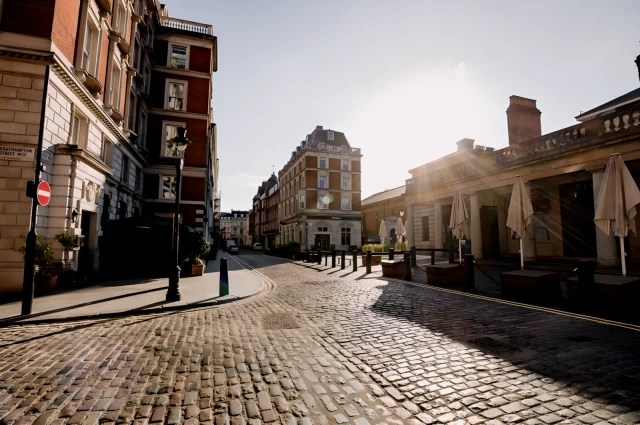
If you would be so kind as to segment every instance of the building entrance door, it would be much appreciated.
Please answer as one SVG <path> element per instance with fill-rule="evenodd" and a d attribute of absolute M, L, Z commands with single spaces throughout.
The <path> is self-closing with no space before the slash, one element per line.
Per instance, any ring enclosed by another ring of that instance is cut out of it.
<path fill-rule="evenodd" d="M 565 184 L 560 186 L 560 193 L 562 232 L 564 252 L 564 257 L 581 257 L 594 258 L 597 256 L 596 249 L 596 243 L 595 226 L 593 221 L 594 217 L 593 184 L 591 180 L 574 183 Z"/>
<path fill-rule="evenodd" d="M 325 251 L 329 250 L 330 243 L 330 239 L 329 235 L 316 235 L 315 239 L 315 243 L 316 249 L 323 251 Z"/>
<path fill-rule="evenodd" d="M 81 233 L 84 237 L 83 243 L 79 250 L 78 271 L 82 272 L 86 274 L 93 271 L 94 254 L 95 250 L 92 230 L 94 226 L 94 222 L 96 219 L 96 214 L 85 210 L 83 210 L 81 216 Z"/>
<path fill-rule="evenodd" d="M 500 256 L 499 230 L 498 225 L 498 214 L 497 207 L 493 206 L 484 206 L 480 208 L 480 216 L 483 257 L 486 258 L 495 258 Z"/>

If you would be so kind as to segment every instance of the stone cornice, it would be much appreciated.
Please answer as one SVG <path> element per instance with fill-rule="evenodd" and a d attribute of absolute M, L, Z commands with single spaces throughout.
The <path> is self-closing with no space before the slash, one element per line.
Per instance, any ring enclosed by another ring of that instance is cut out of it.
<path fill-rule="evenodd" d="M 80 148 L 76 145 L 64 144 L 55 144 L 55 154 L 65 155 L 69 155 L 87 164 L 96 170 L 108 176 L 113 176 L 113 170 L 108 166 L 94 153 Z"/>

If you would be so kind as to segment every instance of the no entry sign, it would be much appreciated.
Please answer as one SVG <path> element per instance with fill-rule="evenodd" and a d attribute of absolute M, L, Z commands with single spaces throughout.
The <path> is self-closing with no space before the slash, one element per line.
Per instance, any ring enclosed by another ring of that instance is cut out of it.
<path fill-rule="evenodd" d="M 41 181 L 37 187 L 37 192 L 36 192 L 38 204 L 42 206 L 46 206 L 49 204 L 51 197 L 51 189 L 49 184 L 45 181 Z"/>

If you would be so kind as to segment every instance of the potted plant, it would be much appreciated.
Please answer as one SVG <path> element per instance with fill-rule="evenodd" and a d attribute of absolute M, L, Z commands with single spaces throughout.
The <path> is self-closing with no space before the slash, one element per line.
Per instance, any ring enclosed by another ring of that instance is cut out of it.
<path fill-rule="evenodd" d="M 76 240 L 77 239 L 76 235 L 72 233 L 67 233 L 66 231 L 62 231 L 55 235 L 55 240 L 61 244 L 64 248 L 68 263 L 70 268 L 70 262 L 71 258 L 69 253 L 75 248 Z"/>
<path fill-rule="evenodd" d="M 187 251 L 188 252 L 187 259 L 191 266 L 191 276 L 199 276 L 203 275 L 204 268 L 205 264 L 204 259 L 207 258 L 210 250 L 210 244 L 201 236 L 189 240 Z"/>
<path fill-rule="evenodd" d="M 198 256 L 196 256 L 191 259 L 191 270 L 192 276 L 201 276 L 203 275 L 204 267 L 204 261 Z"/>
<path fill-rule="evenodd" d="M 51 247 L 51 243 L 46 241 L 44 234 L 37 234 L 34 252 L 34 279 L 37 292 L 43 292 L 55 289 L 60 271 L 58 267 L 52 267 L 54 250 Z M 26 245 L 17 250 L 23 254 L 23 259 L 26 252 Z M 26 239 L 26 235 L 22 236 Z"/>
<path fill-rule="evenodd" d="M 367 251 L 376 252 L 387 252 L 388 250 L 387 245 L 381 244 L 366 244 L 362 246 L 362 266 L 366 265 L 366 255 Z M 372 265 L 380 265 L 382 260 L 382 256 L 372 256 Z"/>

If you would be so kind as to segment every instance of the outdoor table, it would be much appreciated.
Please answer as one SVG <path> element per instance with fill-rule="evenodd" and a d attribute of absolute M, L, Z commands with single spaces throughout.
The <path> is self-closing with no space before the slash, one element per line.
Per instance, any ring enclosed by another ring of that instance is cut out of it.
<path fill-rule="evenodd" d="M 438 285 L 465 284 L 465 267 L 458 264 L 445 263 L 441 264 L 427 265 L 418 266 L 427 273 L 427 281 L 429 284 Z"/>
<path fill-rule="evenodd" d="M 502 294 L 505 296 L 532 296 L 538 298 L 545 298 L 549 297 L 556 298 L 560 296 L 560 289 L 558 273 L 554 272 L 535 270 L 517 270 L 515 271 L 505 272 L 500 274 L 500 281 L 502 288 Z"/>
<path fill-rule="evenodd" d="M 600 274 L 594 274 L 594 300 L 606 307 L 617 307 L 626 305 L 630 303 L 636 303 L 640 294 L 640 277 L 624 276 Z M 568 297 L 570 301 L 575 301 L 586 298 L 586 294 L 587 288 L 580 287 L 577 277 L 572 277 L 567 280 Z"/>

